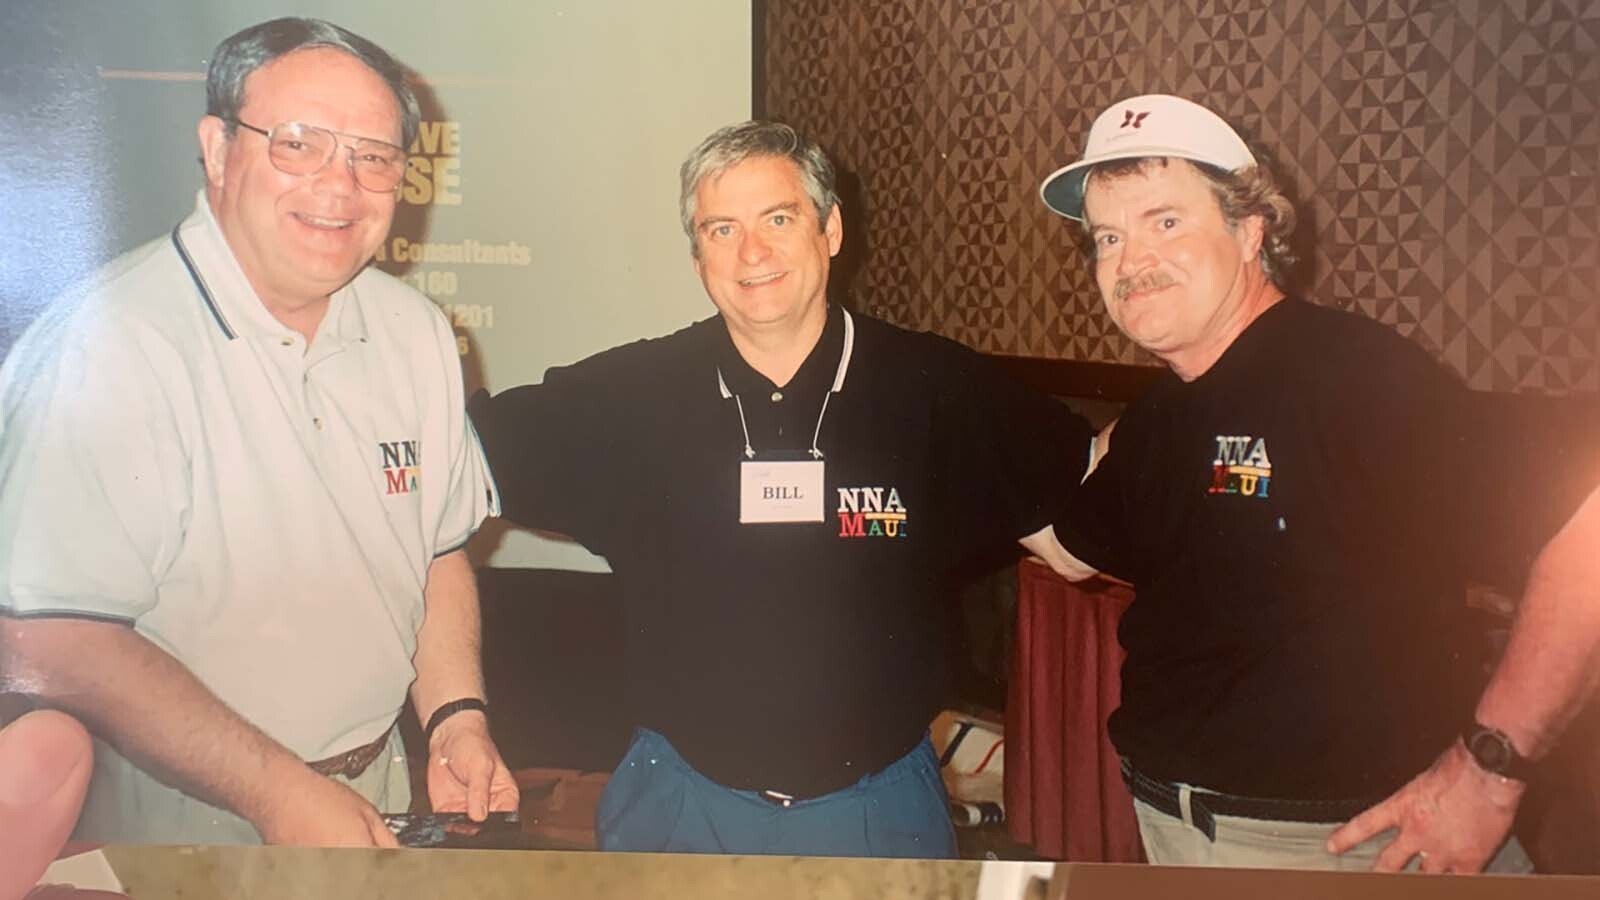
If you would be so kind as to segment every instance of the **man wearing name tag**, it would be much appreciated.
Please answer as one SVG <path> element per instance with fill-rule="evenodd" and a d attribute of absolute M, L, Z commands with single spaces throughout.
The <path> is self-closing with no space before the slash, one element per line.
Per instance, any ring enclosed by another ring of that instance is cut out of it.
<path fill-rule="evenodd" d="M 369 40 L 320 20 L 278 19 L 233 34 L 212 54 L 198 134 L 205 180 L 192 213 L 169 233 L 113 262 L 33 325 L 0 371 L 0 692 L 23 691 L 84 721 L 99 740 L 79 838 L 115 842 L 396 845 L 379 813 L 407 811 L 412 793 L 396 720 L 408 697 L 427 728 L 429 797 L 436 811 L 466 811 L 474 819 L 517 806 L 517 790 L 488 733 L 479 656 L 479 598 L 463 545 L 493 506 L 493 488 L 464 409 L 460 366 L 450 325 L 426 297 L 366 265 L 390 228 L 419 111 L 402 66 Z"/>
<path fill-rule="evenodd" d="M 681 213 L 696 270 L 719 314 L 664 338 L 636 342 L 548 372 L 544 381 L 471 404 L 510 520 L 566 534 L 606 557 L 620 583 L 626 628 L 626 690 L 638 731 L 602 798 L 596 830 L 605 849 L 947 858 L 956 851 L 945 796 L 927 730 L 942 701 L 946 575 L 971 553 L 1046 539 L 1048 512 L 1086 467 L 1091 432 L 1076 414 L 998 377 L 978 354 L 946 339 L 899 329 L 827 301 L 829 262 L 841 245 L 842 225 L 832 166 L 818 147 L 782 124 L 751 122 L 716 131 L 692 153 L 681 169 Z"/>

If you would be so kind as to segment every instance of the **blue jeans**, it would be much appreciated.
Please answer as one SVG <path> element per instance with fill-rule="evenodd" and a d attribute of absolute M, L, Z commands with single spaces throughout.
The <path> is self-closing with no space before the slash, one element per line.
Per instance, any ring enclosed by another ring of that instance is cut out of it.
<path fill-rule="evenodd" d="M 716 783 L 692 768 L 660 733 L 639 728 L 629 750 L 610 779 L 599 804 L 596 827 L 600 848 L 609 851 L 650 851 L 825 856 L 955 858 L 956 846 L 938 761 L 926 736 L 909 754 L 847 788 L 784 806 L 776 805 L 754 791 L 732 789 Z"/>

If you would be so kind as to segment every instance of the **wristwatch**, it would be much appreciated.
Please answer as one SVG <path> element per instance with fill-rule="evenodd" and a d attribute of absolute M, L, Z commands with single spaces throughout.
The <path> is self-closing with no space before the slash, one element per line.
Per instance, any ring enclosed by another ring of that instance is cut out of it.
<path fill-rule="evenodd" d="M 1533 770 L 1533 764 L 1518 752 L 1508 737 L 1497 729 L 1473 721 L 1462 734 L 1462 742 L 1478 766 L 1487 772 L 1518 781 L 1527 782 Z"/>

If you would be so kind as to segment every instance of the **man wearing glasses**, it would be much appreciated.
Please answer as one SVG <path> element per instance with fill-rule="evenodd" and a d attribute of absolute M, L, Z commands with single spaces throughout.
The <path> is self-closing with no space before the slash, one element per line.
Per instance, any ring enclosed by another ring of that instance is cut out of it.
<path fill-rule="evenodd" d="M 428 792 L 435 810 L 465 810 L 474 818 L 516 807 L 517 791 L 488 733 L 479 655 L 477 593 L 462 545 L 497 502 L 477 441 L 464 415 L 459 363 L 450 326 L 426 298 L 367 265 L 390 228 L 419 110 L 399 64 L 370 41 L 322 21 L 283 18 L 244 29 L 216 48 L 207 77 L 207 114 L 197 126 L 205 179 L 194 213 L 166 235 L 112 263 L 32 327 L 0 371 L 0 691 L 20 690 L 84 720 L 101 741 L 79 835 L 86 840 L 394 845 L 379 812 L 404 812 L 411 802 L 407 769 L 395 722 L 408 693 L 429 734 Z"/>

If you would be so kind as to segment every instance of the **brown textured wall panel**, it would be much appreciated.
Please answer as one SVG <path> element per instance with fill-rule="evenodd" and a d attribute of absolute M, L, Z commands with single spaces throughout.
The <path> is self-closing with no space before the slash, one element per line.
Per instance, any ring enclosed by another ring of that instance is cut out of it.
<path fill-rule="evenodd" d="M 1391 0 L 1254 3 L 1181 0 L 1143 4 L 1102 0 L 772 0 L 766 4 L 766 109 L 819 139 L 861 188 L 846 219 L 864 245 L 852 288 L 859 306 L 905 325 L 935 330 L 989 352 L 1097 362 L 1152 363 L 1106 318 L 1066 222 L 1046 212 L 1035 193 L 1042 176 L 1073 158 L 1094 115 L 1115 100 L 1134 93 L 1173 92 L 1210 105 L 1270 149 L 1302 209 L 1307 296 L 1368 315 L 1419 341 L 1480 389 L 1558 393 L 1600 391 L 1600 1 L 1398 2 Z"/>

